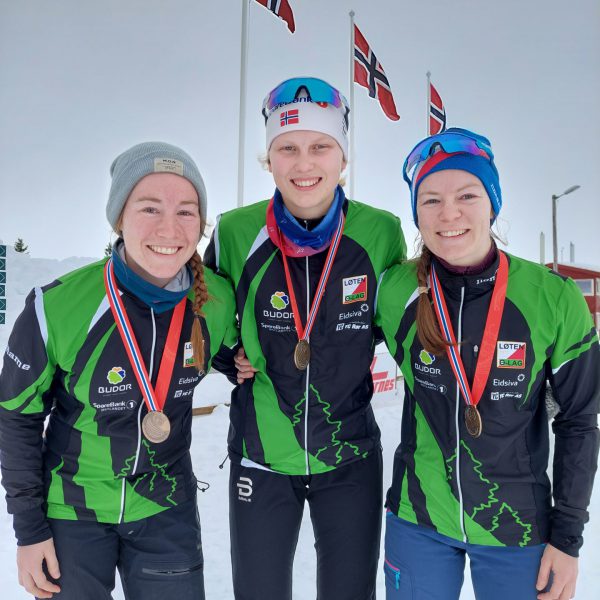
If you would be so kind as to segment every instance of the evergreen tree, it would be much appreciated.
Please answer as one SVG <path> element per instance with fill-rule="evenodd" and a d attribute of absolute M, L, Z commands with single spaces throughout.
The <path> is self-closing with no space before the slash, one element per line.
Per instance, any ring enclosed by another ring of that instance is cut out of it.
<path fill-rule="evenodd" d="M 14 245 L 14 249 L 16 252 L 23 253 L 27 252 L 28 248 L 28 247 L 24 242 L 22 238 L 18 238 L 15 243 Z"/>
<path fill-rule="evenodd" d="M 112 254 L 112 244 L 109 242 L 106 246 L 104 250 L 104 254 L 106 257 L 110 257 Z"/>

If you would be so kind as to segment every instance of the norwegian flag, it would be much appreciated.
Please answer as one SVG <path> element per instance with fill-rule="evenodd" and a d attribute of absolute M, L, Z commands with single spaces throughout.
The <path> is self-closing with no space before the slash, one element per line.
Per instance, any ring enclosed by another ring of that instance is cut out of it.
<path fill-rule="evenodd" d="M 370 97 L 377 98 L 386 116 L 393 121 L 399 120 L 399 118 L 389 84 L 383 68 L 377 59 L 366 40 L 356 25 L 354 25 L 354 82 L 368 89 Z"/>
<path fill-rule="evenodd" d="M 442 132 L 446 129 L 446 115 L 444 106 L 441 98 L 435 87 L 430 82 L 430 95 L 429 118 L 429 135 L 435 135 Z"/>
<path fill-rule="evenodd" d="M 287 125 L 298 124 L 299 122 L 299 113 L 298 109 L 291 109 L 280 113 L 280 126 L 283 127 Z"/>
<path fill-rule="evenodd" d="M 295 31 L 295 24 L 292 10 L 288 0 L 255 0 L 260 4 L 266 8 L 278 17 L 285 21 L 289 30 L 292 35 Z"/>

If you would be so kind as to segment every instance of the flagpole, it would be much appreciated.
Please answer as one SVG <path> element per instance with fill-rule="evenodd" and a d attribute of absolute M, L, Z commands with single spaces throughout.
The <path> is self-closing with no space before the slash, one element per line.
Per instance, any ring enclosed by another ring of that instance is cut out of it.
<path fill-rule="evenodd" d="M 246 80 L 248 39 L 248 5 L 250 0 L 242 0 L 242 24 L 240 70 L 240 90 L 238 148 L 238 176 L 237 207 L 243 206 L 244 188 L 244 167 L 245 145 L 245 132 L 246 128 L 245 123 Z"/>
<path fill-rule="evenodd" d="M 426 120 L 427 128 L 426 126 L 427 136 L 431 136 L 430 125 L 430 121 L 431 99 L 431 91 L 430 78 L 431 74 L 428 70 L 426 74 L 427 78 L 427 103 Z"/>
<path fill-rule="evenodd" d="M 351 34 L 350 37 L 350 93 L 349 95 L 350 111 L 349 115 L 350 119 L 349 127 L 350 131 L 350 147 L 349 160 L 351 160 L 350 171 L 349 196 L 350 199 L 354 199 L 354 177 L 356 162 L 354 144 L 354 49 L 355 45 L 354 30 L 354 17 L 355 13 L 352 9 L 349 13 Z"/>

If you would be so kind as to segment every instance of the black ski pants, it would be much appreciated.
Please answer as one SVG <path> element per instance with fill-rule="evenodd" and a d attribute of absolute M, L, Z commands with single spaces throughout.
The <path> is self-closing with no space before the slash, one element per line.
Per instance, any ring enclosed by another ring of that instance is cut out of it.
<path fill-rule="evenodd" d="M 292 600 L 292 568 L 305 501 L 308 501 L 315 538 L 317 557 L 317 600 L 374 600 L 380 541 L 382 514 L 382 459 L 380 450 L 366 458 L 325 473 L 306 476 L 285 475 L 232 463 L 230 474 L 230 528 L 234 594 L 236 600 Z"/>
<path fill-rule="evenodd" d="M 111 600 L 115 582 L 115 571 L 119 571 L 126 600 L 164 600 L 170 598 L 181 600 L 205 600 L 200 526 L 195 498 L 151 517 L 133 522 L 114 525 L 87 521 L 74 521 L 58 519 L 49 519 L 62 577 L 57 582 L 62 592 L 53 595 L 53 600 Z"/>

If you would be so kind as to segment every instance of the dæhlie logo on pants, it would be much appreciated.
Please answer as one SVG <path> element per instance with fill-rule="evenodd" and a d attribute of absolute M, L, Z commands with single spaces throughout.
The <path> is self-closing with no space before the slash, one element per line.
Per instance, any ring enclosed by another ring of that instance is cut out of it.
<path fill-rule="evenodd" d="M 248 477 L 239 477 L 237 484 L 238 492 L 238 499 L 245 502 L 251 502 L 251 496 L 253 492 L 253 484 L 252 480 Z"/>

